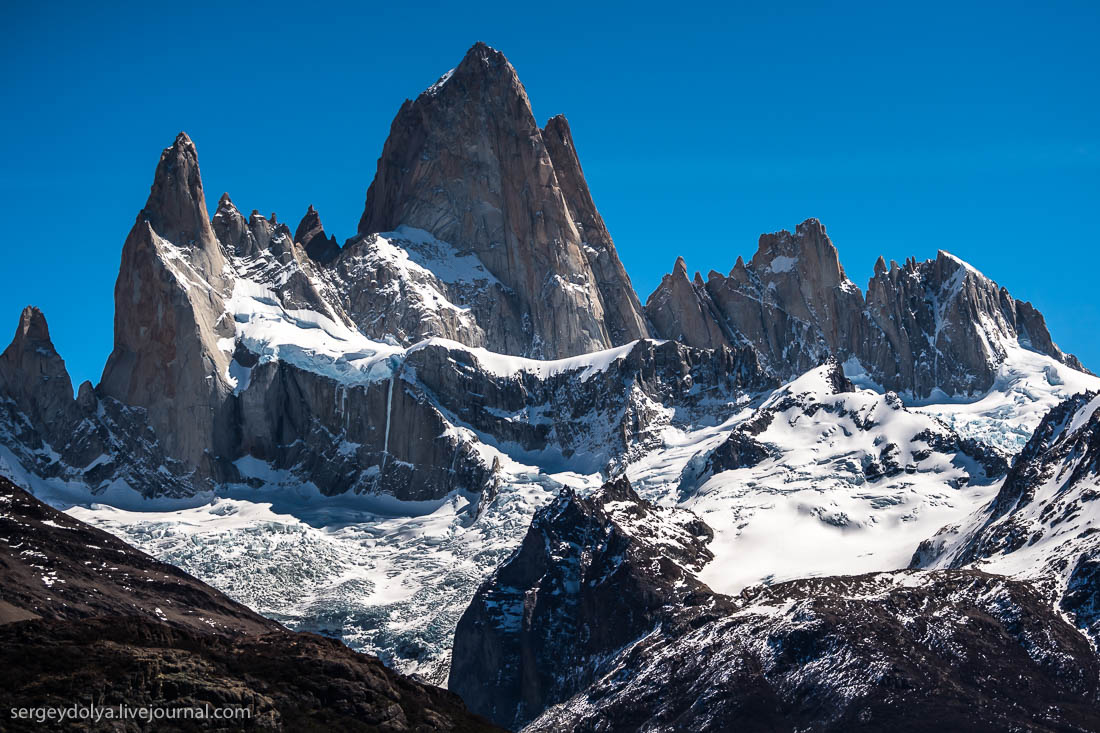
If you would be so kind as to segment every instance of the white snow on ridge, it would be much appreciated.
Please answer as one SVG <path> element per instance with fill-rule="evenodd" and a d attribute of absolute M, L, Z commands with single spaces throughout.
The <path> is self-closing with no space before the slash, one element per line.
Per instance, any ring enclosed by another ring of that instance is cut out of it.
<path fill-rule="evenodd" d="M 694 455 L 718 446 L 732 426 L 754 414 L 748 410 L 720 428 L 680 434 L 676 443 L 633 464 L 627 473 L 645 497 L 692 509 L 716 531 L 710 548 L 716 557 L 699 575 L 702 580 L 719 592 L 736 593 L 750 585 L 821 575 L 848 574 L 905 568 L 918 544 L 945 524 L 959 520 L 994 495 L 997 485 L 956 487 L 976 466 L 955 464 L 942 454 L 914 455 L 928 445 L 913 438 L 924 430 L 945 435 L 945 429 L 932 417 L 906 410 L 886 396 L 869 391 L 834 394 L 826 378 L 826 369 L 818 368 L 784 386 L 764 402 L 761 409 L 773 408 L 792 395 L 825 407 L 811 416 L 800 405 L 780 412 L 756 439 L 778 451 L 778 456 L 751 467 L 717 473 L 684 498 L 679 495 L 678 476 Z M 890 443 L 898 447 L 889 454 L 904 470 L 891 477 L 868 478 L 863 467 L 868 460 L 877 460 Z"/>
<path fill-rule="evenodd" d="M 774 273 L 781 273 L 790 272 L 798 262 L 798 258 L 790 256 L 781 255 L 774 258 L 769 265 L 767 271 Z"/>
<path fill-rule="evenodd" d="M 402 354 L 401 348 L 370 339 L 353 329 L 311 310 L 286 309 L 280 304 L 278 295 L 270 288 L 239 277 L 235 282 L 232 296 L 227 304 L 236 323 L 237 336 L 249 350 L 259 355 L 261 363 L 281 360 L 306 370 L 322 374 L 344 384 L 359 385 L 389 378 L 394 370 L 390 358 Z"/>
<path fill-rule="evenodd" d="M 640 341 L 636 340 L 610 349 L 554 360 L 542 360 L 501 354 L 479 347 L 470 347 L 455 341 L 436 337 L 421 342 L 409 348 L 408 353 L 433 345 L 465 351 L 473 355 L 478 364 L 487 372 L 499 377 L 513 377 L 522 372 L 544 379 L 570 371 L 578 371 L 580 379 L 584 381 L 596 374 L 607 370 L 613 363 L 629 354 Z M 657 339 L 658 344 L 665 342 Z"/>
<path fill-rule="evenodd" d="M 427 231 L 402 225 L 395 231 L 378 234 L 375 248 L 380 255 L 400 264 L 403 269 L 418 269 L 422 275 L 435 278 L 448 283 L 483 283 L 487 285 L 500 283 L 477 256 L 471 252 L 461 253 L 452 245 L 437 239 Z"/>
<path fill-rule="evenodd" d="M 913 409 L 939 418 L 965 437 L 972 437 L 1014 454 L 1022 448 L 1046 413 L 1065 399 L 1083 392 L 1100 390 L 1100 378 L 1071 368 L 1046 355 L 1017 346 L 1009 345 L 1005 361 L 1000 365 L 992 389 L 980 397 L 948 396 L 940 392 L 927 400 L 913 403 Z"/>

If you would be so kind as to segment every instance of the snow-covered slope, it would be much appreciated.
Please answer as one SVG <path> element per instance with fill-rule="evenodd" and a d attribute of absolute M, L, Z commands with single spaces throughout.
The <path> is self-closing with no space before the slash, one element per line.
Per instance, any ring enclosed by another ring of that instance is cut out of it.
<path fill-rule="evenodd" d="M 1008 468 L 1002 454 L 982 444 L 964 439 L 934 417 L 905 408 L 898 396 L 854 389 L 834 363 L 812 370 L 768 396 L 758 407 L 745 411 L 717 430 L 705 429 L 672 437 L 679 443 L 630 465 L 628 475 L 644 496 L 671 499 L 694 511 L 715 530 L 714 559 L 700 576 L 715 590 L 734 594 L 747 585 L 811 576 L 867 572 L 905 567 L 914 548 L 931 528 L 964 516 L 995 493 L 994 481 Z"/>
<path fill-rule="evenodd" d="M 995 497 L 959 522 L 948 526 L 920 546 L 912 561 L 919 567 L 972 567 L 1033 581 L 1100 645 L 1100 522 L 1100 399 L 1095 391 L 1076 396 L 1055 407 L 1044 418 L 1018 457 Z"/>

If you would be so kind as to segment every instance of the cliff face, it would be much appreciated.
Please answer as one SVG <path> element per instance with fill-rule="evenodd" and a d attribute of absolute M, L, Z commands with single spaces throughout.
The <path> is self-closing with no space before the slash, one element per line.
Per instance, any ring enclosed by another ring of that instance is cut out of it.
<path fill-rule="evenodd" d="M 712 536 L 711 530 L 688 511 L 656 507 L 638 498 L 624 477 L 608 483 L 588 500 L 566 492 L 537 514 L 520 548 L 480 589 L 457 627 L 449 686 L 477 712 L 517 730 L 550 705 L 564 701 L 593 681 L 599 671 L 599 659 L 611 656 L 656 625 L 685 599 L 710 593 L 692 574 L 711 558 L 706 546 Z"/>
<path fill-rule="evenodd" d="M 892 262 L 888 269 L 880 257 L 867 289 L 866 312 L 871 324 L 864 339 L 851 347 L 875 380 L 886 385 L 906 385 L 902 388 L 924 398 L 937 388 L 949 394 L 972 394 L 990 389 L 998 366 L 1005 360 L 1009 346 L 1024 345 L 1076 369 L 1083 369 L 1077 358 L 1063 353 L 1053 342 L 1042 317 L 1029 303 L 1020 302 L 973 267 L 942 250 L 935 259 L 919 263 L 910 258 L 901 268 Z"/>
<path fill-rule="evenodd" d="M 647 335 L 637 300 L 589 195 L 564 121 L 551 121 L 547 128 L 550 145 L 535 121 L 527 95 L 514 69 L 501 53 L 477 43 L 455 69 L 399 111 L 385 145 L 359 227 L 360 237 L 405 227 L 422 230 L 462 252 L 473 253 L 508 292 L 518 319 L 487 335 L 485 346 L 495 351 L 551 358 L 591 352 Z"/>
<path fill-rule="evenodd" d="M 36 425 L 45 425 L 65 421 L 71 414 L 73 403 L 73 391 L 71 381 L 63 360 L 54 348 L 45 317 L 38 308 L 29 305 L 22 312 L 12 341 L 0 356 L 0 393 L 6 392 L 14 401 L 16 407 Z"/>
<path fill-rule="evenodd" d="M 100 384 L 101 393 L 125 404 L 146 409 L 153 426 L 168 452 L 204 475 L 210 475 L 214 446 L 225 437 L 218 435 L 219 415 L 232 388 L 228 374 L 229 358 L 218 342 L 234 335 L 233 322 L 226 318 L 225 298 L 230 294 L 225 261 L 207 212 L 195 146 L 183 132 L 161 156 L 147 202 L 124 243 L 120 271 L 115 290 L 115 342 Z"/>
<path fill-rule="evenodd" d="M 698 275 L 692 283 L 681 260 L 646 302 L 646 313 L 658 336 L 681 340 L 694 346 L 709 347 L 726 342 L 751 344 L 760 354 L 762 362 L 782 378 L 793 378 L 832 356 L 844 362 L 854 358 L 869 378 L 884 388 L 924 400 L 937 389 L 949 395 L 972 395 L 989 390 L 1010 348 L 1021 346 L 1043 353 L 1075 369 L 1084 369 L 1075 357 L 1062 353 L 1052 340 L 1041 315 L 1029 303 L 1019 302 L 973 267 L 944 252 L 928 262 L 907 261 L 903 268 L 879 259 L 865 296 L 845 275 L 837 251 L 820 222 L 810 218 L 791 232 L 762 235 L 757 252 L 747 265 L 740 257 L 728 276 L 712 271 L 704 283 Z"/>

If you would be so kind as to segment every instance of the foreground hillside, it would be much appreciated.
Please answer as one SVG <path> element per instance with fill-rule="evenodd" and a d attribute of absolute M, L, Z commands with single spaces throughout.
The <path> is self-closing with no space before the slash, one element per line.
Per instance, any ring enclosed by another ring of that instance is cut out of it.
<path fill-rule="evenodd" d="M 468 713 L 457 696 L 396 674 L 372 657 L 353 652 L 337 641 L 307 634 L 289 632 L 175 568 L 157 561 L 115 538 L 48 507 L 0 477 L 0 688 L 5 730 L 40 729 L 34 722 L 8 719 L 12 708 L 68 707 L 76 704 L 97 706 L 247 708 L 251 714 L 247 726 L 260 730 L 424 730 L 485 731 L 496 728 Z M 159 725 L 158 730 L 211 728 L 192 721 Z M 107 722 L 87 729 L 137 730 L 136 723 L 121 729 Z"/>

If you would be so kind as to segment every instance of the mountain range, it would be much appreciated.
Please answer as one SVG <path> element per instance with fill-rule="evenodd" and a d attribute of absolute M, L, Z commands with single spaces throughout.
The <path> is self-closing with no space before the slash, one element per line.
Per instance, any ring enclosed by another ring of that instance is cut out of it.
<path fill-rule="evenodd" d="M 1100 730 L 1100 427 L 1100 379 L 1056 345 L 1039 311 L 945 250 L 929 261 L 877 262 L 865 290 L 849 280 L 823 224 L 811 217 L 789 231 L 762 235 L 750 261 L 738 257 L 729 272 L 690 275 L 682 257 L 644 302 L 637 296 L 587 185 L 569 123 L 560 114 L 540 126 L 516 71 L 500 52 L 478 42 L 456 67 L 399 109 L 382 150 L 355 235 L 340 245 L 311 204 L 294 231 L 274 215 L 244 214 L 226 193 L 208 210 L 195 143 L 182 132 L 158 159 L 149 196 L 123 243 L 115 296 L 114 346 L 99 383 L 73 386 L 41 311 L 28 305 L 0 362 L 0 473 L 64 513 L 49 521 L 92 524 L 217 588 L 191 592 L 167 620 L 140 611 L 132 624 L 166 624 L 174 634 L 194 634 L 194 613 L 228 613 L 249 625 L 210 643 L 219 655 L 264 633 L 316 632 L 377 656 L 394 679 L 459 721 L 467 713 L 426 683 L 449 686 L 473 712 L 511 730 L 881 729 Z M 24 642 L 74 648 L 72 638 L 107 634 L 99 620 L 120 613 L 114 606 L 42 615 L 46 568 L 11 574 L 2 602 L 5 634 L 33 628 Z M 64 546 L 65 535 L 35 525 L 46 556 Z M 353 667 L 365 659 L 337 645 L 323 648 Z M 282 655 L 285 641 L 266 642 L 262 655 Z M 9 505 L 35 502 L 11 487 Z M 54 616 L 81 629 L 45 627 Z"/>

